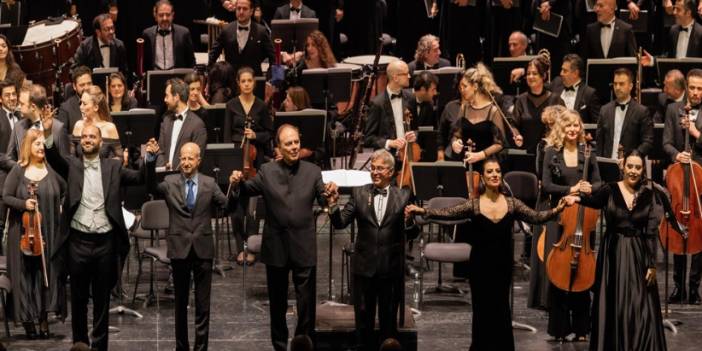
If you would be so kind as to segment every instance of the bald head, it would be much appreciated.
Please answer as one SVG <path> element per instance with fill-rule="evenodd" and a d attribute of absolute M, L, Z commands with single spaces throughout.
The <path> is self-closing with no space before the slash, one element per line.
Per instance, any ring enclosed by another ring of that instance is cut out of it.
<path fill-rule="evenodd" d="M 187 178 L 189 178 L 196 174 L 198 170 L 201 161 L 200 156 L 201 151 L 199 146 L 192 142 L 188 142 L 181 147 L 179 160 L 180 162 L 179 166 L 183 175 Z"/>
<path fill-rule="evenodd" d="M 193 142 L 188 142 L 181 147 L 180 152 L 182 155 L 184 152 L 189 153 L 193 153 L 199 157 L 200 157 L 200 153 L 201 151 L 199 145 Z"/>
<path fill-rule="evenodd" d="M 517 57 L 526 55 L 526 50 L 528 45 L 528 41 L 527 36 L 523 33 L 519 31 L 515 31 L 509 36 L 508 41 L 508 46 L 511 57 Z"/>
<path fill-rule="evenodd" d="M 91 159 L 98 156 L 102 141 L 101 133 L 98 127 L 92 124 L 88 125 L 84 125 L 84 126 L 81 132 L 81 137 L 80 142 L 84 157 Z"/>
<path fill-rule="evenodd" d="M 408 66 L 405 62 L 401 60 L 397 60 L 392 62 L 388 64 L 386 71 L 388 76 L 388 88 L 392 91 L 398 91 L 405 88 L 409 87 L 409 70 Z"/>
<path fill-rule="evenodd" d="M 594 10 L 597 16 L 597 20 L 601 23 L 606 24 L 610 23 L 614 18 L 616 7 L 616 0 L 597 0 L 595 4 Z"/>
<path fill-rule="evenodd" d="M 391 78 L 398 74 L 403 73 L 404 70 L 408 69 L 407 65 L 404 61 L 400 60 L 395 60 L 397 61 L 390 62 L 387 67 L 386 71 L 389 77 Z"/>

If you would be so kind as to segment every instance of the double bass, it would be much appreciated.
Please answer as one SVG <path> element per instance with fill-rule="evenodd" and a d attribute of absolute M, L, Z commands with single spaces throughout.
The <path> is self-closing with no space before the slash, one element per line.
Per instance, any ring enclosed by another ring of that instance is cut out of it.
<path fill-rule="evenodd" d="M 255 146 L 251 145 L 250 139 L 245 136 L 242 139 L 240 147 L 241 147 L 243 156 L 243 169 L 242 171 L 244 179 L 250 179 L 256 176 L 256 170 L 252 163 L 256 160 L 257 154 L 257 150 Z M 252 129 L 252 118 L 248 113 L 245 118 L 245 129 Z"/>
<path fill-rule="evenodd" d="M 691 160 L 689 164 L 685 164 L 678 162 L 669 166 L 666 175 L 666 186 L 671 196 L 671 205 L 677 221 L 688 229 L 689 237 L 683 236 L 673 232 L 676 226 L 672 224 L 664 217 L 659 225 L 659 237 L 662 244 L 665 249 L 677 255 L 702 253 L 702 206 L 700 198 L 702 186 L 702 166 L 698 163 Z M 692 158 L 689 130 L 683 129 L 685 143 L 684 144 L 685 151 L 690 152 Z M 691 107 L 688 103 L 681 115 L 689 119 Z"/>
<path fill-rule="evenodd" d="M 595 229 L 600 211 L 577 204 L 566 208 L 561 214 L 560 223 L 563 228 L 561 239 L 555 243 L 546 260 L 546 270 L 550 281 L 559 289 L 570 292 L 579 292 L 587 290 L 594 284 L 596 260 L 590 241 L 590 233 Z M 586 144 L 585 149 L 585 160 L 583 172 L 583 181 L 588 181 L 588 176 L 591 152 L 591 148 Z"/>
<path fill-rule="evenodd" d="M 36 190 L 39 186 L 33 182 L 27 185 L 27 188 L 30 198 L 34 200 L 36 204 L 34 210 L 27 210 L 22 214 L 23 233 L 20 239 L 20 249 L 23 255 L 28 256 L 40 256 L 41 260 L 41 266 L 44 286 L 48 288 L 48 280 L 45 255 L 44 251 L 45 243 L 43 239 L 41 228 L 42 220 L 42 216 L 39 210 L 39 205 L 37 199 Z"/>
<path fill-rule="evenodd" d="M 397 178 L 397 184 L 399 188 L 408 187 L 412 188 L 412 177 L 410 163 L 419 161 L 421 157 L 421 147 L 415 142 L 407 142 L 404 148 L 399 150 L 398 155 L 398 159 L 401 160 L 402 164 L 401 172 Z M 411 130 L 411 113 L 408 109 L 404 109 L 403 120 L 404 130 L 407 131 Z"/>

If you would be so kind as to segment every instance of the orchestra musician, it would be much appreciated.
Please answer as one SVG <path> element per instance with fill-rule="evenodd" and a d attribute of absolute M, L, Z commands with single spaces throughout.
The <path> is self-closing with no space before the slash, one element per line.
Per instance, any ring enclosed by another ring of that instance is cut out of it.
<path fill-rule="evenodd" d="M 309 95 L 303 87 L 297 86 L 287 88 L 286 97 L 281 106 L 283 111 L 288 112 L 302 111 L 311 108 L 311 104 Z M 315 163 L 324 169 L 324 166 L 327 161 L 325 145 L 320 145 L 316 150 L 312 150 L 302 147 L 300 149 L 300 159 Z M 276 161 L 282 159 L 282 155 L 278 149 L 274 149 Z M 328 116 L 331 120 L 335 115 L 332 111 L 328 111 Z M 326 140 L 328 141 L 331 139 L 329 135 L 327 135 Z"/>
<path fill-rule="evenodd" d="M 694 14 L 696 9 L 694 0 L 676 0 L 673 12 L 676 24 L 670 28 L 668 45 L 667 56 L 673 58 L 702 57 L 702 26 L 695 21 Z"/>
<path fill-rule="evenodd" d="M 408 108 L 411 113 L 411 125 L 412 129 L 416 129 L 421 126 L 427 126 L 436 129 L 437 125 L 436 115 L 434 103 L 434 99 L 438 94 L 437 88 L 439 80 L 437 76 L 430 72 L 426 71 L 415 76 L 413 84 L 413 89 L 414 99 L 409 100 Z"/>
<path fill-rule="evenodd" d="M 0 81 L 7 80 L 14 82 L 15 86 L 19 90 L 25 78 L 25 74 L 20 67 L 15 61 L 11 48 L 11 44 L 7 37 L 3 34 L 0 34 Z"/>
<path fill-rule="evenodd" d="M 547 145 L 544 151 L 544 157 L 542 175 L 542 185 L 544 193 L 549 196 L 552 207 L 563 197 L 572 194 L 581 194 L 588 195 L 598 190 L 601 185 L 599 171 L 595 157 L 585 158 L 585 135 L 583 123 L 578 113 L 573 110 L 566 110 L 556 121 L 551 131 L 546 138 Z M 558 288 L 554 285 L 549 285 L 548 290 L 549 319 L 548 324 L 548 333 L 558 341 L 564 341 L 567 336 L 574 332 L 574 341 L 585 341 L 589 333 L 590 291 L 567 292 Z M 555 221 L 551 221 L 547 225 L 543 256 L 547 258 L 554 243 L 559 242 L 562 235 L 562 227 Z M 589 162 L 587 181 L 583 180 L 584 165 L 585 161 Z M 582 233 L 587 236 L 591 233 Z"/>
<path fill-rule="evenodd" d="M 331 68 L 335 67 L 337 62 L 330 45 L 327 39 L 322 32 L 315 30 L 308 35 L 306 39 L 305 52 L 297 52 L 292 55 L 282 51 L 282 60 L 293 67 L 288 71 L 287 76 L 288 85 L 292 86 L 299 85 L 302 76 L 303 70 L 317 68 Z"/>
<path fill-rule="evenodd" d="M 446 59 L 441 57 L 440 41 L 439 38 L 431 34 L 426 34 L 418 40 L 416 49 L 414 55 L 414 60 L 408 63 L 408 66 L 410 71 L 410 75 L 413 75 L 415 70 L 428 70 L 451 66 L 451 62 Z"/>
<path fill-rule="evenodd" d="M 207 119 L 207 111 L 205 107 L 211 106 L 204 97 L 202 92 L 204 88 L 204 78 L 199 74 L 195 72 L 190 72 L 183 79 L 188 86 L 189 89 L 188 102 L 187 101 L 188 109 L 196 114 L 204 121 Z"/>
<path fill-rule="evenodd" d="M 0 154 L 7 154 L 15 123 L 21 118 L 18 106 L 18 102 L 17 89 L 14 82 L 10 80 L 4 80 L 0 82 L 0 102 L 2 105 L 0 108 Z M 0 196 L 0 242 L 3 241 L 6 218 L 7 210 Z M 5 171 L 0 169 L 0 184 L 4 184 L 7 174 Z M 3 252 L 2 244 L 0 245 L 0 256 Z"/>
<path fill-rule="evenodd" d="M 92 69 L 100 67 L 115 67 L 124 74 L 128 74 L 128 68 L 126 48 L 123 42 L 119 39 L 115 37 L 115 24 L 109 14 L 104 13 L 95 17 L 92 23 L 94 31 L 94 35 L 90 36 L 83 40 L 74 55 L 72 67 L 86 66 Z"/>
<path fill-rule="evenodd" d="M 109 104 L 110 112 L 114 112 L 127 111 L 138 107 L 138 103 L 136 99 L 128 94 L 126 90 L 127 85 L 125 76 L 120 72 L 110 73 L 109 80 Z"/>
<path fill-rule="evenodd" d="M 676 69 L 670 69 L 665 75 L 663 85 L 663 91 L 658 94 L 657 104 L 655 106 L 655 112 L 653 118 L 654 123 L 664 123 L 665 119 L 665 116 L 668 106 L 674 103 L 679 102 L 684 100 L 686 95 L 686 78 L 680 70 Z"/>
<path fill-rule="evenodd" d="M 103 147 L 100 151 L 104 157 L 112 157 L 123 160 L 123 154 L 119 140 L 119 134 L 110 114 L 105 97 L 100 87 L 94 85 L 85 89 L 80 98 L 81 100 L 80 108 L 83 118 L 75 123 L 72 134 L 72 138 L 79 140 L 83 129 L 89 125 L 95 125 L 100 131 L 101 137 L 103 141 Z M 76 148 L 75 154 L 80 154 L 80 148 Z"/>
<path fill-rule="evenodd" d="M 317 18 L 315 11 L 309 7 L 303 4 L 302 0 L 290 0 L 290 3 L 281 6 L 276 9 L 272 19 L 284 19 L 295 20 L 305 18 Z"/>
<path fill-rule="evenodd" d="M 214 104 L 221 103 L 226 103 L 234 97 L 236 90 L 235 86 L 236 72 L 228 62 L 224 61 L 221 61 L 214 64 L 209 71 L 207 78 L 207 93 L 210 103 Z"/>
<path fill-rule="evenodd" d="M 468 104 L 470 104 L 473 96 L 474 90 L 469 88 L 469 82 L 464 74 L 460 80 L 457 88 L 459 92 L 459 98 L 451 101 L 446 104 L 439 120 L 439 124 L 437 136 L 437 160 L 441 161 L 445 160 L 446 149 L 450 147 L 453 139 L 454 124 L 462 117 L 463 111 Z"/>
<path fill-rule="evenodd" d="M 78 121 L 82 119 L 82 114 L 80 108 L 81 97 L 86 89 L 93 84 L 92 79 L 92 71 L 89 67 L 83 66 L 73 67 L 71 71 L 72 87 L 75 94 L 69 97 L 61 103 L 56 118 L 58 120 L 63 124 L 67 134 L 71 134 L 76 123 Z"/>
<path fill-rule="evenodd" d="M 637 46 L 632 26 L 624 21 L 615 17 L 616 5 L 616 0 L 597 0 L 594 7 L 597 18 L 597 22 L 592 23 L 587 26 L 583 45 L 582 46 L 582 57 L 589 58 L 602 58 L 631 57 L 636 56 Z"/>
<path fill-rule="evenodd" d="M 473 222 L 471 235 L 472 249 L 469 265 L 473 312 L 472 335 L 471 350 L 515 350 L 509 298 L 513 267 L 513 260 L 511 246 L 514 221 L 525 221 L 531 223 L 543 223 L 555 217 L 569 204 L 573 203 L 574 197 L 563 197 L 556 208 L 536 212 L 514 197 L 506 195 L 507 191 L 503 182 L 500 165 L 496 158 L 492 157 L 483 162 L 480 185 L 480 196 L 454 207 L 441 209 L 424 209 L 411 204 L 405 208 L 406 217 L 415 214 L 423 215 L 429 219 L 447 219 L 470 218 Z"/>
<path fill-rule="evenodd" d="M 582 77 L 584 70 L 584 64 L 582 59 L 576 54 L 567 54 L 563 59 L 559 77 L 557 77 L 551 82 L 550 89 L 555 95 L 560 96 L 568 109 L 577 111 L 580 116 L 583 123 L 597 123 L 599 116 L 601 107 L 598 96 L 594 88 L 589 86 L 583 81 Z"/>
<path fill-rule="evenodd" d="M 154 18 L 157 24 L 146 29 L 141 33 L 144 40 L 144 68 L 146 71 L 151 70 L 166 70 L 176 68 L 191 68 L 195 66 L 195 59 L 193 45 L 189 28 L 173 23 L 173 19 L 175 15 L 174 7 L 169 0 L 158 0 L 153 7 L 153 12 Z"/>

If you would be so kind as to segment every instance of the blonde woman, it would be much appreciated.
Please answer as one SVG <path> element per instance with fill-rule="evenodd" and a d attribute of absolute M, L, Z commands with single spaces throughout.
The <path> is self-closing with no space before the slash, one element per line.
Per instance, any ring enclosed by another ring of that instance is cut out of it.
<path fill-rule="evenodd" d="M 100 131 L 101 136 L 103 140 L 103 150 L 101 150 L 101 156 L 106 157 L 113 157 L 120 158 L 124 157 L 119 140 L 118 130 L 112 120 L 104 93 L 99 86 L 92 85 L 85 90 L 80 98 L 80 110 L 83 118 L 75 123 L 72 134 L 73 139 L 80 139 L 81 134 L 84 127 L 90 125 L 95 125 Z M 80 148 L 75 148 L 75 152 L 79 152 Z"/>

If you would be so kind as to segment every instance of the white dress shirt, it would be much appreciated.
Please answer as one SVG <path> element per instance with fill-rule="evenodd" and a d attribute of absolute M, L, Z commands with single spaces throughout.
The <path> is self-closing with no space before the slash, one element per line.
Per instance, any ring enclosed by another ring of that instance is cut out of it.
<path fill-rule="evenodd" d="M 166 70 L 174 68 L 173 32 L 173 28 L 171 28 L 169 33 L 164 36 L 158 33 L 158 27 L 155 42 L 155 61 L 154 63 L 157 69 Z"/>
<path fill-rule="evenodd" d="M 373 196 L 373 207 L 379 224 L 382 223 L 388 202 L 389 192 L 390 185 L 388 185 L 383 189 L 387 192 L 383 195 L 379 194 L 375 195 L 370 195 Z M 373 191 L 373 187 L 371 191 Z"/>
<path fill-rule="evenodd" d="M 111 66 L 110 65 L 110 49 L 109 44 L 107 44 L 102 41 L 98 38 L 98 42 L 99 48 L 102 58 L 102 66 L 106 68 Z"/>
<path fill-rule="evenodd" d="M 691 32 L 693 29 L 694 21 L 686 26 L 681 28 L 678 37 L 676 48 L 676 58 L 687 58 L 687 53 Z M 681 30 L 686 29 L 688 30 Z"/>
<path fill-rule="evenodd" d="M 391 104 L 394 119 L 394 123 L 396 131 L 396 138 L 404 138 L 405 133 L 404 128 L 403 122 L 403 118 L 402 97 L 393 99 L 391 98 L 393 94 L 396 95 L 402 95 L 402 91 L 395 92 L 391 92 L 388 87 L 386 91 Z"/>
<path fill-rule="evenodd" d="M 172 132 L 171 136 L 168 161 L 172 166 L 173 164 L 176 149 L 177 148 L 178 140 L 184 121 L 187 116 L 188 108 L 181 112 L 176 114 L 173 118 L 174 118 Z M 182 116 L 182 120 L 181 118 L 176 119 L 177 116 Z"/>
<path fill-rule="evenodd" d="M 623 111 L 618 105 L 617 107 L 618 102 L 615 102 L 615 114 L 613 140 L 612 153 L 611 158 L 616 159 L 618 158 L 618 148 L 620 143 L 621 135 L 622 130 L 624 121 L 631 99 L 630 99 L 625 102 L 626 106 Z"/>
<path fill-rule="evenodd" d="M 568 91 L 566 86 L 565 88 L 565 85 L 561 95 L 566 107 L 571 110 L 575 110 L 575 106 L 574 108 L 577 92 L 577 91 L 581 83 L 581 79 L 579 81 L 572 85 L 573 91 Z"/>
<path fill-rule="evenodd" d="M 84 175 L 82 196 L 78 207 L 70 223 L 70 227 L 76 230 L 86 233 L 108 233 L 112 228 L 106 213 L 104 191 L 102 181 L 100 158 L 97 157 L 92 160 L 83 159 L 84 167 Z"/>
<path fill-rule="evenodd" d="M 11 132 L 14 128 L 15 123 L 18 121 L 17 117 L 15 116 L 13 112 L 8 110 L 3 106 L 4 107 L 2 107 L 5 112 L 7 118 L 11 128 Z"/>
<path fill-rule="evenodd" d="M 292 3 L 290 3 L 290 9 L 291 7 L 289 19 L 292 20 L 297 20 L 301 19 L 301 15 L 302 3 L 300 3 L 299 10 L 300 11 L 294 11 L 292 10 L 294 7 Z"/>
<path fill-rule="evenodd" d="M 601 31 L 600 36 L 601 43 L 604 57 L 608 59 L 608 52 L 612 41 L 615 22 L 615 17 L 609 23 L 609 27 L 601 27 Z"/>
<path fill-rule="evenodd" d="M 252 22 L 249 20 L 250 21 L 246 24 L 241 24 L 237 22 L 237 40 L 239 52 L 242 52 L 246 45 L 250 34 L 252 29 Z M 248 29 L 246 30 L 239 30 L 240 27 L 245 27 Z"/>

